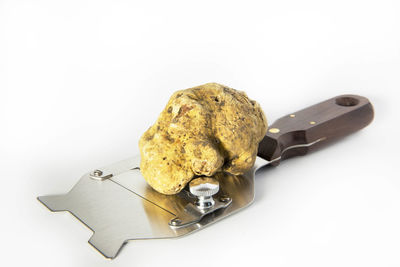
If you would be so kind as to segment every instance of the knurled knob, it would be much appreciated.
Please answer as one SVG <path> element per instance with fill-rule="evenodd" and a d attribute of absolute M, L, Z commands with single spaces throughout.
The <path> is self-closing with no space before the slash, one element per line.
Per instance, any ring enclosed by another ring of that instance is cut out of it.
<path fill-rule="evenodd" d="M 191 193 L 195 196 L 200 197 L 210 197 L 218 193 L 219 189 L 219 183 L 216 179 L 207 177 L 201 177 L 199 178 L 193 179 L 189 184 L 189 189 Z"/>
<path fill-rule="evenodd" d="M 212 196 L 219 192 L 219 183 L 216 179 L 207 177 L 201 177 L 193 180 L 189 183 L 189 190 L 193 195 L 197 197 L 197 201 L 194 203 L 198 206 L 197 207 L 204 210 L 205 209 L 210 208 L 214 206 L 215 202 Z"/>

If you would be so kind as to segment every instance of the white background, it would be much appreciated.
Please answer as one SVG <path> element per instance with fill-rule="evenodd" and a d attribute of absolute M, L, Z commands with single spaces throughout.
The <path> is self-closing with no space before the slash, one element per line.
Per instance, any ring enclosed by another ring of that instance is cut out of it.
<path fill-rule="evenodd" d="M 400 1 L 360 1 L 343 0 L 327 1 L 138 1 L 77 1 L 36 1 L 0 0 L 0 201 L 1 205 L 0 236 L 1 266 L 210 266 L 400 266 L 400 255 L 399 106 L 400 72 Z M 374 105 L 376 114 L 372 124 L 360 132 L 316 153 L 284 162 L 279 167 L 263 171 L 256 177 L 256 201 L 249 208 L 198 233 L 179 239 L 129 242 L 114 261 L 107 261 L 86 242 L 92 233 L 67 213 L 51 213 L 35 199 L 39 195 L 67 192 L 84 172 L 138 154 L 138 138 L 155 120 L 174 91 L 202 84 L 207 82 L 218 82 L 243 91 L 261 104 L 270 123 L 282 116 L 307 106 L 343 93 L 359 94 L 368 97 Z"/>

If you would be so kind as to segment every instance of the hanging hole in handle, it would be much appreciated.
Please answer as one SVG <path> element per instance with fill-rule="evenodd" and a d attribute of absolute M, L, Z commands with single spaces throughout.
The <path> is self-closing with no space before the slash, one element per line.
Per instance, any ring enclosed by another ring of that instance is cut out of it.
<path fill-rule="evenodd" d="M 357 105 L 359 102 L 359 100 L 353 97 L 339 97 L 338 99 L 337 97 L 335 101 L 337 105 L 349 107 Z"/>

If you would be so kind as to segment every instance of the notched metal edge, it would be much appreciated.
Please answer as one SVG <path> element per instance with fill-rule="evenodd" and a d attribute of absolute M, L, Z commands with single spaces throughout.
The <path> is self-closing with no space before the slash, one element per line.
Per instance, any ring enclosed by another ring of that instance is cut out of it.
<path fill-rule="evenodd" d="M 198 222 L 188 226 L 189 227 L 194 227 L 189 231 L 174 236 L 164 237 L 140 238 L 130 238 L 121 240 L 121 244 L 116 252 L 111 255 L 108 255 L 104 253 L 92 242 L 96 235 L 96 232 L 83 221 L 78 217 L 71 211 L 66 208 L 55 207 L 47 201 L 54 197 L 62 197 L 67 195 L 79 182 L 79 179 L 67 194 L 53 195 L 46 195 L 37 197 L 37 200 L 41 203 L 48 209 L 52 212 L 58 212 L 65 211 L 70 213 L 76 218 L 84 225 L 93 233 L 88 242 L 92 247 L 107 259 L 114 259 L 120 252 L 123 246 L 127 244 L 128 242 L 136 240 L 159 239 L 163 239 L 180 238 L 196 232 L 200 230 L 224 219 L 250 206 L 254 202 L 255 196 L 253 192 L 252 198 L 244 205 L 239 208 L 233 210 L 229 210 L 225 215 L 223 211 L 219 216 L 211 218 L 209 214 L 205 216 Z M 253 185 L 253 191 L 254 189 L 254 177 L 257 170 L 263 167 L 269 163 L 269 162 L 259 158 L 256 165 L 249 171 L 248 175 L 252 175 Z M 123 165 L 130 161 L 135 162 L 140 157 L 136 157 L 132 160 L 133 159 L 124 160 L 117 163 Z M 90 171 L 81 177 L 81 179 L 85 177 L 90 175 Z M 154 204 L 153 202 L 142 196 L 138 195 L 140 197 Z M 139 169 L 138 167 L 128 168 L 131 170 Z M 128 169 L 123 168 L 125 172 Z M 197 224 L 197 228 L 193 226 Z M 160 208 L 164 209 L 163 208 L 156 204 Z M 230 200 L 234 202 L 234 199 Z M 229 206 L 225 207 L 229 209 Z M 124 171 L 119 171 L 120 173 Z M 168 210 L 163 210 L 168 212 Z"/>
<path fill-rule="evenodd" d="M 112 257 L 109 256 L 105 254 L 100 250 L 92 243 L 90 242 L 92 237 L 95 235 L 95 231 L 92 229 L 71 211 L 66 209 L 53 209 L 41 198 L 45 198 L 55 196 L 64 196 L 62 195 L 45 195 L 43 196 L 39 196 L 35 198 L 45 207 L 52 212 L 58 213 L 59 212 L 66 212 L 70 214 L 74 217 L 81 223 L 89 229 L 92 233 L 91 237 L 90 238 L 87 242 L 98 252 L 107 259 L 114 259 L 118 254 L 124 244 L 122 245 L 121 246 L 117 253 Z"/>
<path fill-rule="evenodd" d="M 36 197 L 37 200 L 50 211 L 56 213 L 66 212 L 70 214 L 75 218 L 83 225 L 92 232 L 92 234 L 87 242 L 93 248 L 105 258 L 111 260 L 117 257 L 120 252 L 125 245 L 130 241 L 135 240 L 140 240 L 138 239 L 127 239 L 122 242 L 115 254 L 111 255 L 108 255 L 102 252 L 102 250 L 96 246 L 96 244 L 92 241 L 96 235 L 96 231 L 95 231 L 87 224 L 77 216 L 71 211 L 67 209 L 54 209 L 49 206 L 42 198 L 44 198 L 56 196 L 62 196 L 67 195 L 65 194 L 63 195 L 48 195 L 40 196 Z"/>
<path fill-rule="evenodd" d="M 37 200 L 50 211 L 56 213 L 66 212 L 70 214 L 78 220 L 78 221 L 92 232 L 91 236 L 87 242 L 98 252 L 107 259 L 113 259 L 118 255 L 122 248 L 129 240 L 125 240 L 125 241 L 120 247 L 116 254 L 112 256 L 109 256 L 105 254 L 98 248 L 97 248 L 95 244 L 91 242 L 92 238 L 95 236 L 96 232 L 88 225 L 71 211 L 65 208 L 66 209 L 54 209 L 49 206 L 49 204 L 44 201 L 43 198 L 54 197 L 58 197 L 65 196 L 68 194 L 63 194 L 61 195 L 48 195 L 40 196 L 36 197 Z"/>

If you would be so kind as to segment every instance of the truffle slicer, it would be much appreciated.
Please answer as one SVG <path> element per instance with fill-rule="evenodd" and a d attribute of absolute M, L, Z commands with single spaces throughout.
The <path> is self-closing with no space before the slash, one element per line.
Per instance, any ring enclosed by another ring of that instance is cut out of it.
<path fill-rule="evenodd" d="M 42 196 L 37 199 L 52 211 L 68 211 L 94 232 L 88 242 L 107 258 L 115 258 L 124 244 L 131 240 L 155 239 L 179 237 L 199 230 L 232 214 L 248 206 L 254 199 L 254 178 L 256 170 L 266 165 L 278 165 L 282 159 L 305 154 L 346 135 L 361 129 L 369 124 L 373 118 L 373 107 L 367 98 L 354 95 L 341 95 L 283 117 L 270 126 L 265 138 L 261 141 L 256 161 L 252 169 L 240 176 L 220 173 L 211 178 L 196 178 L 183 190 L 178 195 L 163 195 L 150 188 L 142 176 L 139 169 L 140 157 L 133 157 L 85 174 L 67 194 Z"/>

